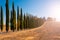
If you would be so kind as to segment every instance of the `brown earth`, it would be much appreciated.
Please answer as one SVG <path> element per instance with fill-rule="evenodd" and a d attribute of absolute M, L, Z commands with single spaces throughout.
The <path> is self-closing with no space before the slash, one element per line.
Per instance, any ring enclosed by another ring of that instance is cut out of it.
<path fill-rule="evenodd" d="M 60 22 L 46 21 L 48 22 L 46 22 L 41 26 L 40 27 L 28 30 L 19 31 L 17 32 L 18 31 L 14 32 L 2 33 L 0 33 L 0 40 L 60 40 Z"/>

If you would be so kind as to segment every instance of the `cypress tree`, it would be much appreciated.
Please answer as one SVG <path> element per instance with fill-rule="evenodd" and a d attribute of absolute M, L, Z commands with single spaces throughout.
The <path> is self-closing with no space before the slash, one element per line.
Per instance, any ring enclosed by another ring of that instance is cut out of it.
<path fill-rule="evenodd" d="M 22 31 L 22 7 L 21 9 L 20 20 L 20 28 Z"/>
<path fill-rule="evenodd" d="M 25 17 L 25 29 L 27 29 L 27 14 Z"/>
<path fill-rule="evenodd" d="M 27 29 L 27 14 L 25 17 L 25 29 Z"/>
<path fill-rule="evenodd" d="M 6 0 L 6 32 L 8 32 L 9 28 L 9 11 L 8 0 Z"/>
<path fill-rule="evenodd" d="M 10 20 L 11 28 L 9 29 L 13 30 L 13 22 L 12 24 L 13 20 L 12 22 L 13 18 L 13 15 L 11 10 L 11 16 Z"/>
<path fill-rule="evenodd" d="M 19 32 L 20 22 L 19 11 L 19 7 L 17 5 L 17 29 Z"/>
<path fill-rule="evenodd" d="M 1 28 L 1 6 L 0 8 L 0 30 Z"/>
<path fill-rule="evenodd" d="M 3 31 L 3 10 L 1 5 L 1 31 Z"/>
<path fill-rule="evenodd" d="M 27 15 L 27 28 L 29 28 L 29 22 L 30 24 L 29 19 L 29 15 Z"/>
<path fill-rule="evenodd" d="M 27 13 L 26 18 L 26 28 L 25 26 L 26 30 L 29 26 L 29 15 Z"/>
<path fill-rule="evenodd" d="M 13 13 L 12 11 L 13 15 L 13 21 L 12 19 L 13 23 L 13 33 L 16 28 L 16 12 L 14 8 L 14 1 L 12 4 L 12 9 Z"/>
<path fill-rule="evenodd" d="M 24 16 L 24 30 L 26 28 L 26 24 L 25 13 Z"/>

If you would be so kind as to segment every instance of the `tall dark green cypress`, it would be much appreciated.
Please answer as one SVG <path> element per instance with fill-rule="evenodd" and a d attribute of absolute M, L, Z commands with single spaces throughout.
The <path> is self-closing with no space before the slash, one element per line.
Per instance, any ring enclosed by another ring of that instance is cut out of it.
<path fill-rule="evenodd" d="M 9 11 L 8 0 L 6 0 L 6 32 L 8 32 L 9 28 Z"/>
<path fill-rule="evenodd" d="M 13 22 L 12 24 L 13 20 L 12 22 L 13 18 L 13 15 L 11 10 L 11 15 L 10 22 L 11 26 L 10 24 L 10 29 L 13 30 Z"/>
<path fill-rule="evenodd" d="M 29 15 L 27 15 L 26 20 L 26 28 L 29 28 Z"/>
<path fill-rule="evenodd" d="M 25 28 L 27 29 L 29 25 L 29 16 L 30 15 L 26 14 L 26 27 Z"/>
<path fill-rule="evenodd" d="M 19 7 L 17 5 L 17 29 L 19 32 L 20 22 L 19 11 Z"/>
<path fill-rule="evenodd" d="M 1 28 L 1 5 L 0 7 L 0 30 Z"/>
<path fill-rule="evenodd" d="M 12 11 L 13 15 L 13 21 L 12 19 L 13 23 L 13 33 L 16 28 L 16 12 L 14 8 L 14 1 L 12 4 L 12 9 L 13 13 Z"/>
<path fill-rule="evenodd" d="M 25 17 L 25 29 L 27 29 L 27 14 Z"/>
<path fill-rule="evenodd" d="M 3 10 L 1 5 L 1 31 L 3 31 Z"/>
<path fill-rule="evenodd" d="M 27 17 L 27 28 L 29 28 L 29 14 Z"/>
<path fill-rule="evenodd" d="M 22 31 L 22 7 L 21 9 L 20 20 L 20 28 Z"/>
<path fill-rule="evenodd" d="M 24 30 L 26 28 L 26 24 L 25 13 L 24 16 Z"/>

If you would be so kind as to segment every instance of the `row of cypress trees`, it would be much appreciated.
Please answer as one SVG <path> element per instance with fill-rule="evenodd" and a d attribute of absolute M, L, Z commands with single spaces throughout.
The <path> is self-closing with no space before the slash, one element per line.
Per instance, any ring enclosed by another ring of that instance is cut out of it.
<path fill-rule="evenodd" d="M 14 2 L 12 3 L 12 10 L 11 10 L 11 13 L 9 13 L 9 4 L 8 4 L 9 3 L 8 0 L 6 0 L 6 32 L 8 32 L 9 31 L 9 26 L 11 31 L 12 30 L 14 32 L 16 29 L 18 31 L 23 29 L 30 29 L 30 28 L 34 28 L 39 26 L 43 24 L 45 20 L 40 18 L 38 18 L 29 14 L 26 14 L 24 13 L 24 16 L 22 12 L 22 8 L 19 10 L 19 6 L 17 6 L 17 16 L 16 16 L 16 12 L 14 7 Z M 0 10 L 0 13 L 1 15 L 0 15 L 1 16 L 1 20 L 0 21 L 1 21 L 1 25 L 0 27 L 2 32 L 3 31 L 3 28 L 4 26 L 3 26 L 4 24 L 3 24 L 3 10 L 1 5 L 1 10 Z M 11 14 L 10 16 L 9 14 Z M 17 18 L 16 18 L 17 17 Z M 44 20 L 44 21 L 43 21 Z M 41 23 L 42 22 L 42 23 Z"/>

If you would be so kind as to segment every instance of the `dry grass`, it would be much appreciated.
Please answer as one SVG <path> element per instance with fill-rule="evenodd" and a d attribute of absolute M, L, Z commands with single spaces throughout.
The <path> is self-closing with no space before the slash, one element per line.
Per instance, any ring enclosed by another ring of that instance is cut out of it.
<path fill-rule="evenodd" d="M 50 22 L 48 21 L 46 22 L 40 27 L 28 30 L 17 31 L 15 32 L 11 32 L 0 34 L 0 40 L 60 40 L 60 22 Z"/>
<path fill-rule="evenodd" d="M 0 34 L 0 40 L 34 40 L 38 34 L 39 33 L 40 35 L 39 31 L 40 32 L 39 30 L 38 32 L 39 28 L 37 28 L 26 30 L 18 31 L 14 32 L 10 32 L 6 33 L 5 30 L 5 26 L 2 34 Z M 4 34 L 4 32 L 5 32 L 5 33 Z M 35 36 L 35 34 L 36 34 L 36 35 Z"/>

